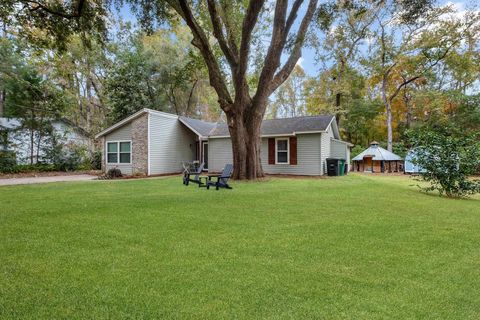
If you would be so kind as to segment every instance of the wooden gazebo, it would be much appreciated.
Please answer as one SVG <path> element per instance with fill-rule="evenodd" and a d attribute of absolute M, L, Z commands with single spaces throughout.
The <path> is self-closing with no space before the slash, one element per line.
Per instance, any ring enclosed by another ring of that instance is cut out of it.
<path fill-rule="evenodd" d="M 403 172 L 404 160 L 399 156 L 379 146 L 379 142 L 373 141 L 370 145 L 370 147 L 352 159 L 352 171 L 369 172 Z"/>

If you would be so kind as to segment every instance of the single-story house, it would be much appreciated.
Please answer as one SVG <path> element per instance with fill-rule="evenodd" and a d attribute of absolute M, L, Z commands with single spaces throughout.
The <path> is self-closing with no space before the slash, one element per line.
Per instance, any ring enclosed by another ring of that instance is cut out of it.
<path fill-rule="evenodd" d="M 379 146 L 379 142 L 373 141 L 368 148 L 352 159 L 353 164 L 352 167 L 353 167 L 352 171 L 369 172 L 403 172 L 403 159 L 399 156 Z"/>
<path fill-rule="evenodd" d="M 22 120 L 18 118 L 12 118 L 0 117 L 0 150 L 8 151 L 14 153 L 18 164 L 26 164 L 31 162 L 32 148 L 33 150 L 33 164 L 44 160 L 45 153 L 44 149 L 51 146 L 52 141 L 45 136 L 41 135 L 36 131 L 32 132 L 22 125 Z M 50 122 L 53 132 L 63 145 L 83 147 L 89 150 L 94 150 L 93 142 L 86 132 L 66 119 L 52 119 Z M 33 145 L 32 143 L 33 136 Z"/>
<path fill-rule="evenodd" d="M 212 123 L 149 109 L 143 109 L 97 134 L 95 139 L 100 139 L 103 146 L 102 169 L 106 171 L 112 168 L 118 168 L 126 175 L 156 175 L 182 172 L 182 162 L 196 160 L 205 163 L 205 169 L 211 172 L 218 172 L 228 163 L 233 163 L 231 141 L 227 125 L 223 123 Z M 326 175 L 326 158 L 341 158 L 349 161 L 351 144 L 341 140 L 334 116 L 311 116 L 304 117 L 264 120 L 261 129 L 262 146 L 261 151 L 261 159 L 264 172 L 268 174 Z"/>

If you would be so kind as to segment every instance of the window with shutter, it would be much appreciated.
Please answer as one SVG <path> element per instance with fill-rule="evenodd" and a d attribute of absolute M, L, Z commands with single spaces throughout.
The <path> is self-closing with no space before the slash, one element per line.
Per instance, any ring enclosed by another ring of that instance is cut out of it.
<path fill-rule="evenodd" d="M 289 162 L 289 138 L 277 138 L 276 141 L 276 150 L 275 154 L 276 158 L 276 164 L 288 164 Z"/>

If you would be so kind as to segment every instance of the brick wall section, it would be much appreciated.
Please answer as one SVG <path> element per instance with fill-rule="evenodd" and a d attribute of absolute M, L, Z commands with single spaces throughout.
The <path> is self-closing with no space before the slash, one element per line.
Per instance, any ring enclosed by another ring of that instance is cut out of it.
<path fill-rule="evenodd" d="M 132 175 L 148 175 L 148 114 L 145 114 L 135 119 L 132 122 Z"/>

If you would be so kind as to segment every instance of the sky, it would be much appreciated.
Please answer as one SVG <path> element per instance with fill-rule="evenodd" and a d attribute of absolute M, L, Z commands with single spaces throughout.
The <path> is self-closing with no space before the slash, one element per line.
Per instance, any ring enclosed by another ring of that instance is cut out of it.
<path fill-rule="evenodd" d="M 302 56 L 297 63 L 304 69 L 307 75 L 312 76 L 318 75 L 323 66 L 315 59 L 316 55 L 315 50 L 312 48 L 305 47 L 302 51 Z M 478 10 L 480 0 L 454 1 L 449 1 L 441 0 L 437 2 L 441 5 L 452 5 L 458 12 L 459 17 L 464 14 L 466 9 L 469 8 L 474 7 Z M 133 25 L 137 25 L 137 21 L 135 17 L 130 10 L 128 6 L 124 5 L 121 9 L 119 13 L 123 21 L 127 22 L 131 22 Z M 303 17 L 304 11 L 299 13 L 299 19 Z"/>

